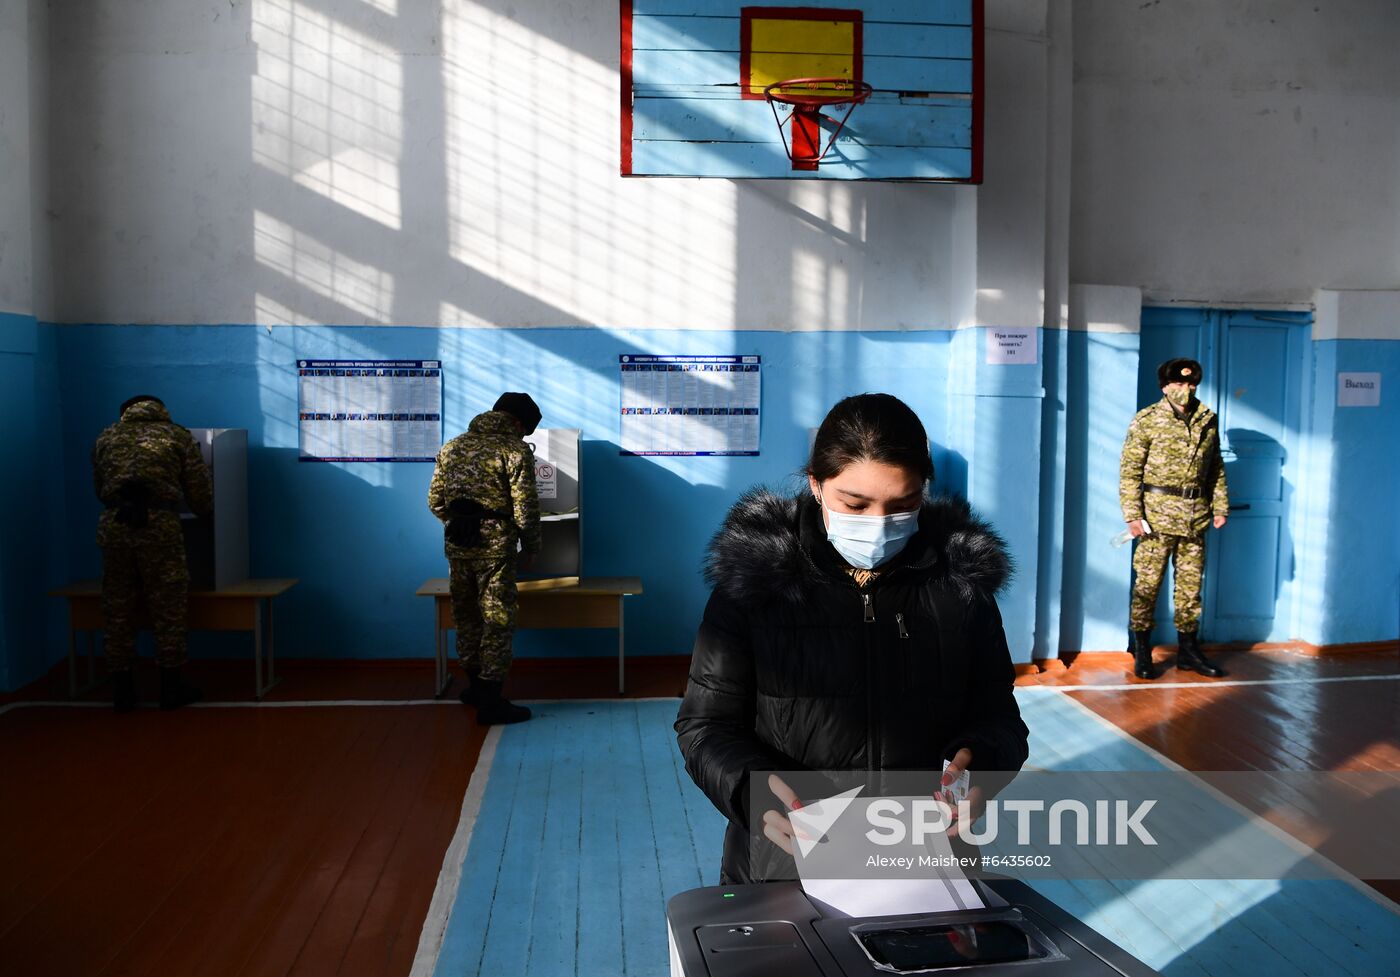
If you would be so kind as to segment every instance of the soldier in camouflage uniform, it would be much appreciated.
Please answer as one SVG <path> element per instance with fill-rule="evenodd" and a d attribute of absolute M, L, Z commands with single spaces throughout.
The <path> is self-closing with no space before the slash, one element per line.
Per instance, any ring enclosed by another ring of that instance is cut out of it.
<path fill-rule="evenodd" d="M 1216 414 L 1194 397 L 1202 376 L 1201 364 L 1191 359 L 1172 359 L 1158 366 L 1158 377 L 1163 399 L 1137 413 L 1129 428 L 1120 462 L 1120 504 L 1131 534 L 1138 539 L 1133 559 L 1135 578 L 1130 609 L 1130 626 L 1136 676 L 1148 679 L 1158 676 L 1152 662 L 1151 632 L 1158 593 L 1169 559 L 1174 565 L 1174 621 L 1178 634 L 1177 668 L 1216 678 L 1227 674 L 1202 654 L 1198 637 L 1205 552 L 1204 533 L 1209 527 L 1222 528 L 1228 516 L 1228 495 Z"/>
<path fill-rule="evenodd" d="M 144 394 L 123 403 L 118 422 L 104 430 L 91 450 L 95 492 L 105 507 L 98 522 L 97 541 L 103 553 L 102 602 L 105 621 L 105 648 L 117 711 L 128 711 L 136 706 L 133 672 L 137 613 L 143 602 L 153 622 L 157 660 L 161 671 L 160 708 L 172 709 L 199 699 L 199 690 L 181 683 L 179 671 L 186 659 L 187 609 L 189 577 L 179 513 L 182 499 L 196 515 L 207 516 L 212 509 L 212 480 L 197 443 L 188 430 L 174 423 L 161 400 Z"/>
<path fill-rule="evenodd" d="M 448 558 L 458 658 L 469 680 L 460 700 L 476 706 L 478 721 L 485 725 L 516 722 L 530 718 L 529 708 L 512 704 L 500 695 L 512 658 L 512 636 L 515 627 L 517 540 L 527 564 L 541 548 L 539 510 L 533 450 L 521 439 L 534 431 L 542 415 L 532 399 L 525 393 L 505 393 L 491 410 L 472 419 L 468 431 L 445 444 L 438 454 L 428 494 L 429 509 L 445 523 L 445 551 Z"/>

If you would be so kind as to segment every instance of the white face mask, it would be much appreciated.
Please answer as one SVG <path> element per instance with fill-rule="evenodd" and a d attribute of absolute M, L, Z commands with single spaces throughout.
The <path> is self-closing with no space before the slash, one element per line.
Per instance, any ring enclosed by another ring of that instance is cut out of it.
<path fill-rule="evenodd" d="M 872 516 L 838 513 L 826 507 L 819 495 L 818 500 L 825 510 L 827 517 L 827 537 L 839 554 L 854 567 L 872 569 L 884 563 L 899 553 L 918 529 L 918 510 L 879 516 Z"/>

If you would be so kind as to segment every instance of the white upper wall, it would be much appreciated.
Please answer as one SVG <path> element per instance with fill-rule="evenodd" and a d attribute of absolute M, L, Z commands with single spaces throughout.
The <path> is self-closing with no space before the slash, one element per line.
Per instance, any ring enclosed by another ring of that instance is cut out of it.
<path fill-rule="evenodd" d="M 619 178 L 618 3 L 614 0 L 537 3 L 387 0 L 252 0 L 191 4 L 184 0 L 53 0 L 54 182 L 57 320 L 174 323 L 219 322 L 738 329 L 890 329 L 952 326 L 967 316 L 976 191 L 939 185 Z"/>
<path fill-rule="evenodd" d="M 35 228 L 37 290 L 47 293 L 50 252 L 56 321 L 743 329 L 891 329 L 1043 323 L 1047 293 L 1062 323 L 1068 280 L 1140 288 L 1147 302 L 1310 303 L 1315 289 L 1400 288 L 1400 2 L 1365 0 L 1319 5 L 1279 0 L 1176 0 L 1148 5 L 1082 0 L 1048 18 L 1046 0 L 987 0 L 986 181 L 982 186 L 619 178 L 618 2 L 611 0 L 542 3 L 382 0 L 52 0 L 47 149 L 47 216 Z M 25 234 L 27 190 L 0 189 L 0 235 Z M 0 82 L 23 74 L 4 53 L 22 47 L 14 30 L 0 34 Z M 5 260 L 0 294 L 25 293 L 19 264 Z M 7 83 L 0 106 L 23 105 Z"/>
<path fill-rule="evenodd" d="M 1068 287 L 1068 328 L 1075 331 L 1119 333 L 1139 333 L 1141 328 L 1142 296 L 1140 290 L 1130 287 L 1075 284 Z"/>
<path fill-rule="evenodd" d="M 975 293 L 972 316 L 960 324 L 1031 327 L 1043 324 L 1047 197 L 1047 28 L 1044 4 L 1009 0 L 991 0 L 986 4 L 984 182 L 976 191 Z"/>
<path fill-rule="evenodd" d="M 33 316 L 43 321 L 53 320 L 53 299 L 52 220 L 49 211 L 50 164 L 49 35 L 50 12 L 47 0 L 28 0 L 29 8 L 30 191 L 29 202 L 32 265 L 31 270 Z"/>
<path fill-rule="evenodd" d="M 31 127 L 29 69 L 30 33 L 29 0 L 0 0 L 0 311 L 32 315 L 33 310 L 31 206 Z"/>
<path fill-rule="evenodd" d="M 1343 292 L 1319 289 L 1315 297 L 1316 314 L 1312 334 L 1314 340 L 1356 339 L 1369 340 L 1381 339 L 1390 340 L 1400 339 L 1400 291 L 1355 291 Z"/>
<path fill-rule="evenodd" d="M 1392 0 L 1172 0 L 1152 3 L 1076 0 L 1074 16 L 1075 65 L 1072 279 L 1142 287 L 1148 299 L 1275 303 L 1308 302 L 1315 288 L 1396 288 L 1400 283 L 1400 4 Z"/>

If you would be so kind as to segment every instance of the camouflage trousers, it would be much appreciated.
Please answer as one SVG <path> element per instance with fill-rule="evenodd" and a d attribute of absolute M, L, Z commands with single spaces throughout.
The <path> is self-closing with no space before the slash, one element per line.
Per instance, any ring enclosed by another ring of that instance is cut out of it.
<path fill-rule="evenodd" d="M 515 627 L 517 602 L 516 561 L 514 554 L 494 560 L 449 559 L 450 575 L 450 592 L 456 631 L 456 648 L 459 661 L 467 672 L 479 671 L 481 678 L 490 681 L 504 681 L 512 661 L 512 638 Z"/>
<path fill-rule="evenodd" d="M 105 621 L 104 645 L 109 673 L 131 670 L 135 657 L 135 640 L 141 610 L 147 611 L 154 631 L 156 660 L 163 668 L 183 665 L 187 657 L 187 615 L 189 576 L 183 546 L 160 545 L 133 547 L 103 547 L 102 605 Z"/>
<path fill-rule="evenodd" d="M 1159 591 L 1169 559 L 1173 565 L 1174 591 L 1173 597 L 1175 626 L 1178 631 L 1194 631 L 1198 629 L 1202 611 L 1201 597 L 1205 555 L 1205 540 L 1199 536 L 1178 536 L 1153 533 L 1138 538 L 1132 562 L 1135 575 L 1130 607 L 1130 629 L 1136 631 L 1152 630 Z"/>

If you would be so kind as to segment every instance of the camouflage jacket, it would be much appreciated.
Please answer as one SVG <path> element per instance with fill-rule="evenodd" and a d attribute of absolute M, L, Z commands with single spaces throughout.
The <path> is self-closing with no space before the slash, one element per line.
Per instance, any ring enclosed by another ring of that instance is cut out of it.
<path fill-rule="evenodd" d="M 449 559 L 498 559 L 515 553 L 517 538 L 526 553 L 537 553 L 540 548 L 539 508 L 533 452 L 518 432 L 513 417 L 502 412 L 489 411 L 472 419 L 467 432 L 448 441 L 439 451 L 428 494 L 428 507 L 444 524 L 450 517 L 449 506 L 456 499 L 473 499 L 486 509 L 509 515 L 505 518 L 488 518 L 481 521 L 481 543 L 467 548 L 444 540 L 445 552 Z"/>
<path fill-rule="evenodd" d="M 172 422 L 166 408 L 155 401 L 141 401 L 126 409 L 120 420 L 103 431 L 92 448 L 92 466 L 95 492 L 106 508 L 99 519 L 97 541 L 100 546 L 117 548 L 154 545 L 184 545 L 178 509 L 183 501 L 196 515 L 208 515 L 212 509 L 212 478 L 196 441 L 187 429 Z M 136 496 L 147 501 L 145 526 L 133 526 L 119 519 L 117 508 Z"/>
<path fill-rule="evenodd" d="M 1137 413 L 1129 427 L 1120 461 L 1120 502 L 1125 522 L 1145 518 L 1154 533 L 1197 537 L 1206 531 L 1214 515 L 1228 515 L 1228 495 L 1216 414 L 1199 401 L 1188 418 L 1179 417 L 1166 397 Z M 1170 488 L 1200 487 L 1201 497 L 1193 499 L 1144 491 L 1144 484 Z"/>

